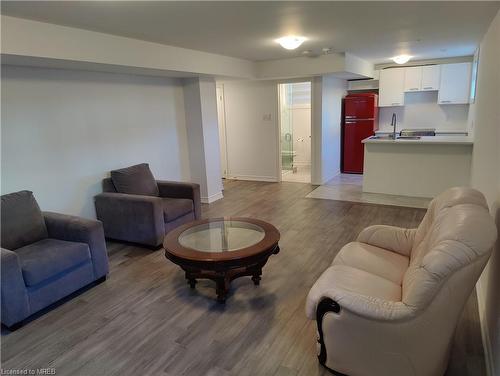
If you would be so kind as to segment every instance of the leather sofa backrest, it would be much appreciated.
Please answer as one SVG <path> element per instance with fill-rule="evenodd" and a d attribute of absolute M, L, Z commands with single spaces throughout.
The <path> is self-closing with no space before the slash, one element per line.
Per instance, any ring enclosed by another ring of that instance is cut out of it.
<path fill-rule="evenodd" d="M 25 190 L 4 195 L 1 196 L 1 247 L 11 250 L 15 250 L 19 248 L 46 238 L 48 237 L 46 225 L 40 209 L 31 191 Z"/>
<path fill-rule="evenodd" d="M 457 187 L 444 192 L 432 201 L 426 214 L 417 230 L 410 258 L 410 264 L 403 280 L 402 299 L 404 303 L 417 308 L 424 307 L 431 301 L 437 292 L 451 275 L 465 266 L 485 259 L 490 253 L 496 237 L 496 228 L 488 210 L 488 206 L 484 197 L 481 193 L 471 188 Z"/>

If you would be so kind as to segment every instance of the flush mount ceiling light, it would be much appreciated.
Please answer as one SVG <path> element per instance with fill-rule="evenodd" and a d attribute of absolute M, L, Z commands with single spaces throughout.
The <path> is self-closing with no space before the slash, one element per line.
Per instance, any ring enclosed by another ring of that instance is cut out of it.
<path fill-rule="evenodd" d="M 298 48 L 306 39 L 305 37 L 297 36 L 286 36 L 276 40 L 276 42 L 280 44 L 283 48 L 290 50 L 292 50 Z"/>
<path fill-rule="evenodd" d="M 404 64 L 408 62 L 410 60 L 411 56 L 407 55 L 400 55 L 392 58 L 393 61 L 398 64 Z"/>

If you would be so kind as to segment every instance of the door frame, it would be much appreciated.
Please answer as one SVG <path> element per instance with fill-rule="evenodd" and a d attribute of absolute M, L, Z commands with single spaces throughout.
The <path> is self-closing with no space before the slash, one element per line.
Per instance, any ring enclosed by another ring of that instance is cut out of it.
<path fill-rule="evenodd" d="M 224 84 L 216 84 L 216 89 L 217 111 L 219 130 L 219 151 L 221 159 L 224 165 L 221 165 L 221 178 L 227 178 L 229 168 L 228 164 L 227 143 L 226 117 L 225 106 Z M 221 98 L 218 98 L 220 94 Z"/>
<path fill-rule="evenodd" d="M 282 169 L 281 146 L 281 96 L 280 85 L 285 84 L 308 82 L 310 83 L 310 95 L 311 93 L 310 102 L 311 113 L 310 116 L 310 133 L 311 141 L 310 139 L 311 147 L 310 153 L 311 167 L 311 173 L 310 180 L 309 184 L 312 184 L 312 175 L 314 159 L 313 159 L 315 148 L 314 140 L 313 113 L 313 102 L 314 98 L 313 93 L 313 77 L 305 77 L 303 78 L 292 79 L 282 80 L 278 80 L 276 85 L 277 103 L 277 109 L 278 107 L 277 116 L 277 149 L 276 158 L 277 162 L 276 164 L 278 169 L 277 174 L 278 182 L 282 182 Z"/>

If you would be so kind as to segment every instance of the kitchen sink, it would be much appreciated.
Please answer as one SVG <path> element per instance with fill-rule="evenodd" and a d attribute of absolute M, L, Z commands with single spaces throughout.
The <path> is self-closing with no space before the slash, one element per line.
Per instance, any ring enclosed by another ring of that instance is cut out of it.
<path fill-rule="evenodd" d="M 393 139 L 392 135 L 375 135 L 373 136 L 372 136 L 368 139 L 373 139 L 388 140 L 390 139 L 391 140 Z"/>
<path fill-rule="evenodd" d="M 398 136 L 397 139 L 401 139 L 414 140 L 418 140 L 422 138 L 419 136 Z"/>
<path fill-rule="evenodd" d="M 393 140 L 393 138 L 392 133 L 391 135 L 375 135 L 370 137 L 369 139 L 389 140 Z M 405 140 L 418 140 L 422 138 L 419 136 L 398 136 L 395 138 Z"/>

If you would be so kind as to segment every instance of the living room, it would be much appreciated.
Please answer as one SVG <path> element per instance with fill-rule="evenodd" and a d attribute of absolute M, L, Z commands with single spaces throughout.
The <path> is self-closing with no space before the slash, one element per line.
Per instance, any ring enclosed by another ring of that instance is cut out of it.
<path fill-rule="evenodd" d="M 1 368 L 3 374 L 113 375 L 326 375 L 332 372 L 350 375 L 500 375 L 500 264 L 499 247 L 500 157 L 500 2 L 96 2 L 1 1 L 1 188 L 2 304 Z M 347 143 L 347 98 L 377 98 L 378 127 L 351 148 Z M 296 109 L 293 96 L 285 100 L 279 85 L 308 84 L 309 135 L 282 132 L 285 111 Z M 295 153 L 284 149 L 284 141 L 308 146 L 308 182 L 285 181 L 302 169 Z M 402 85 L 418 70 L 420 87 L 401 88 L 402 103 L 393 100 L 396 84 L 385 76 L 404 70 Z M 465 67 L 466 101 L 445 98 L 450 81 L 457 96 L 459 78 L 444 72 Z M 348 150 L 364 150 L 364 172 L 347 169 Z M 440 70 L 437 88 L 422 84 L 425 69 Z M 285 178 L 285 158 L 292 158 Z"/>

